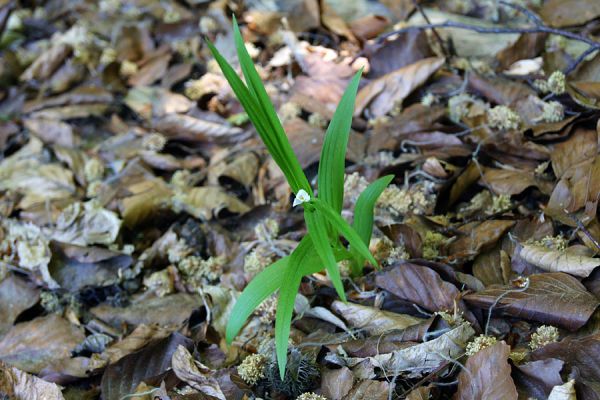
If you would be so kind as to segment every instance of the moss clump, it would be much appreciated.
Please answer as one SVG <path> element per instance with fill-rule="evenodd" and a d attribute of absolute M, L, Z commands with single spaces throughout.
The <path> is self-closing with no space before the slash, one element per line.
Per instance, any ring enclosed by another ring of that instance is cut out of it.
<path fill-rule="evenodd" d="M 327 398 L 321 395 L 311 392 L 306 392 L 297 397 L 297 399 L 295 400 L 327 400 Z"/>
<path fill-rule="evenodd" d="M 505 106 L 497 106 L 487 111 L 488 124 L 492 129 L 496 129 L 504 131 L 507 130 L 515 130 L 520 126 L 521 120 L 520 116 L 509 108 Z"/>
<path fill-rule="evenodd" d="M 531 350 L 536 350 L 545 346 L 551 343 L 557 342 L 559 339 L 559 332 L 557 328 L 553 326 L 541 325 L 543 326 L 538 327 L 535 333 L 532 334 L 530 343 L 529 344 Z"/>
<path fill-rule="evenodd" d="M 431 231 L 427 231 L 423 240 L 423 258 L 432 260 L 437 258 L 441 255 L 439 251 L 442 246 L 446 244 L 447 238 L 439 233 Z"/>
<path fill-rule="evenodd" d="M 265 374 L 267 363 L 267 359 L 264 355 L 260 354 L 253 354 L 246 357 L 241 364 L 237 368 L 239 376 L 248 384 L 252 386 L 256 385 L 257 382 L 265 378 Z"/>
<path fill-rule="evenodd" d="M 474 339 L 474 340 L 467 344 L 466 351 L 466 356 L 471 356 L 475 354 L 481 350 L 494 345 L 498 340 L 492 336 L 480 335 Z"/>

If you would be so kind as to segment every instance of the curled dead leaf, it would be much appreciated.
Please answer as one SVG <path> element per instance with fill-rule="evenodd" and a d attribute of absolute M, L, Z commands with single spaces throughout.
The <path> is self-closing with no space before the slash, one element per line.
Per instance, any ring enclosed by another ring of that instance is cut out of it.
<path fill-rule="evenodd" d="M 584 277 L 589 276 L 594 269 L 600 265 L 600 259 L 577 254 L 569 251 L 569 249 L 562 251 L 551 249 L 543 246 L 528 244 L 523 244 L 519 254 L 526 261 L 544 270 L 551 272 L 565 272 L 575 276 Z"/>

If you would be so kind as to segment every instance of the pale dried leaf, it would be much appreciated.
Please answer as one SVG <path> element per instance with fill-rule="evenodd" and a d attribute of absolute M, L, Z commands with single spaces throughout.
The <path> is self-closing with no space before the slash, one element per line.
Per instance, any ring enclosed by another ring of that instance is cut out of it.
<path fill-rule="evenodd" d="M 49 382 L 10 366 L 0 361 L 0 393 L 13 400 L 64 400 L 60 387 L 53 383 Z"/>
<path fill-rule="evenodd" d="M 395 313 L 353 303 L 346 303 L 336 300 L 331 306 L 333 310 L 344 318 L 352 327 L 365 330 L 369 334 L 374 335 L 381 334 L 393 329 L 403 329 L 409 326 L 416 325 L 424 320 L 408 315 Z"/>
<path fill-rule="evenodd" d="M 565 272 L 580 277 L 588 277 L 594 269 L 600 265 L 600 259 L 582 255 L 569 251 L 569 249 L 562 251 L 551 249 L 544 246 L 529 244 L 523 244 L 519 254 L 526 261 L 544 270 L 551 272 Z"/>
<path fill-rule="evenodd" d="M 173 371 L 177 377 L 198 391 L 207 396 L 221 400 L 226 400 L 225 396 L 221 390 L 218 382 L 212 375 L 212 371 L 200 362 L 194 360 L 192 356 L 186 348 L 180 345 L 174 353 L 172 357 L 172 365 Z"/>

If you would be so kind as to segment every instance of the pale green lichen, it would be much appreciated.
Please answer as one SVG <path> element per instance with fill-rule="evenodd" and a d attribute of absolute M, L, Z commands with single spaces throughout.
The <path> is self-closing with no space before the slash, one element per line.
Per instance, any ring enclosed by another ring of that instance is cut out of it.
<path fill-rule="evenodd" d="M 266 377 L 265 372 L 266 374 L 267 359 L 264 355 L 260 354 L 253 354 L 246 357 L 238 367 L 237 370 L 239 375 L 242 380 L 248 384 L 252 386 L 256 385 L 260 380 Z"/>
<path fill-rule="evenodd" d="M 87 182 L 91 182 L 101 180 L 104 174 L 105 169 L 103 164 L 97 157 L 93 157 L 86 160 L 84 167 L 84 175 Z"/>
<path fill-rule="evenodd" d="M 434 313 L 434 315 L 438 315 L 439 316 L 450 325 L 453 326 L 458 326 L 464 323 L 465 321 L 463 317 L 463 313 L 457 310 L 453 311 L 455 312 L 447 311 L 439 311 Z"/>
<path fill-rule="evenodd" d="M 278 236 L 279 232 L 279 223 L 275 219 L 271 218 L 267 218 L 258 224 L 257 224 L 254 230 L 256 235 L 257 240 L 262 241 L 269 241 L 274 239 Z"/>
<path fill-rule="evenodd" d="M 409 188 L 401 188 L 396 185 L 389 185 L 383 192 L 377 201 L 377 207 L 387 209 L 392 215 L 399 216 L 409 213 L 420 214 L 425 214 L 435 201 L 435 195 L 432 193 L 425 193 L 426 188 L 421 185 L 414 185 Z"/>
<path fill-rule="evenodd" d="M 124 77 L 130 77 L 134 75 L 138 72 L 138 67 L 136 63 L 128 60 L 125 60 L 121 62 L 119 70 L 119 74 Z"/>
<path fill-rule="evenodd" d="M 559 102 L 555 101 L 549 102 L 543 102 L 542 107 L 542 113 L 539 119 L 544 122 L 553 123 L 562 121 L 564 118 L 564 109 L 563 105 Z"/>
<path fill-rule="evenodd" d="M 431 93 L 426 93 L 421 99 L 421 103 L 423 106 L 430 107 L 434 104 L 439 102 L 439 98 L 435 95 Z"/>
<path fill-rule="evenodd" d="M 561 235 L 553 236 L 548 235 L 539 240 L 528 240 L 526 243 L 545 247 L 552 250 L 565 251 L 568 246 L 568 239 Z"/>
<path fill-rule="evenodd" d="M 327 398 L 325 396 L 319 395 L 313 392 L 306 392 L 297 397 L 297 400 L 327 400 Z"/>
<path fill-rule="evenodd" d="M 328 120 L 322 115 L 318 113 L 313 113 L 308 117 L 308 121 L 309 125 L 319 128 L 324 128 L 328 125 Z"/>
<path fill-rule="evenodd" d="M 551 343 L 558 342 L 560 334 L 557 328 L 553 326 L 541 325 L 543 326 L 538 327 L 535 333 L 532 334 L 531 339 L 529 345 L 532 350 L 536 350 L 541 348 Z"/>
<path fill-rule="evenodd" d="M 566 89 L 566 77 L 562 71 L 557 70 L 552 73 L 548 78 L 547 83 L 547 87 L 549 91 L 553 94 L 558 95 L 565 93 Z"/>
<path fill-rule="evenodd" d="M 171 178 L 170 183 L 172 185 L 176 188 L 183 189 L 190 186 L 190 184 L 191 174 L 189 170 L 178 170 L 176 171 L 175 171 Z"/>
<path fill-rule="evenodd" d="M 244 258 L 244 270 L 248 275 L 252 276 L 256 275 L 262 271 L 274 261 L 270 253 L 271 252 L 266 251 L 262 246 L 258 246 L 248 253 Z"/>
<path fill-rule="evenodd" d="M 162 151 L 167 142 L 165 136 L 159 133 L 154 132 L 143 136 L 142 141 L 142 147 L 146 150 L 154 152 L 158 152 Z"/>
<path fill-rule="evenodd" d="M 452 97 L 448 100 L 448 111 L 449 117 L 453 122 L 458 123 L 466 117 L 476 117 L 484 114 L 489 109 L 489 105 L 481 100 L 465 93 L 460 94 Z"/>
<path fill-rule="evenodd" d="M 521 120 L 520 116 L 515 112 L 508 107 L 501 105 L 492 108 L 488 110 L 487 115 L 488 119 L 487 121 L 490 128 L 504 131 L 507 130 L 515 130 L 520 126 Z"/>
<path fill-rule="evenodd" d="M 282 104 L 279 110 L 278 114 L 282 122 L 290 121 L 296 118 L 300 115 L 302 111 L 301 107 L 297 104 L 292 102 L 287 102 Z"/>
<path fill-rule="evenodd" d="M 146 287 L 150 290 L 157 294 L 159 297 L 163 297 L 168 294 L 173 293 L 174 289 L 174 281 L 168 269 L 163 269 L 163 270 L 155 272 L 144 278 L 143 282 Z"/>
<path fill-rule="evenodd" d="M 501 213 L 511 209 L 512 207 L 511 199 L 510 195 L 504 194 L 498 195 L 492 195 L 492 204 L 485 210 L 486 214 L 491 215 Z"/>
<path fill-rule="evenodd" d="M 214 281 L 218 280 L 222 272 L 222 269 L 226 259 L 223 256 L 211 257 L 205 260 L 197 256 L 188 256 L 178 263 L 177 268 L 188 282 L 196 285 L 201 284 L 206 281 Z"/>
<path fill-rule="evenodd" d="M 481 350 L 486 348 L 492 346 L 497 343 L 497 339 L 492 336 L 483 335 L 483 334 L 474 338 L 474 340 L 468 343 L 465 352 L 467 356 L 471 356 L 475 354 Z"/>
<path fill-rule="evenodd" d="M 174 264 L 178 263 L 191 254 L 194 250 L 189 247 L 184 239 L 178 239 L 175 243 L 168 248 L 167 253 L 168 258 L 169 262 Z"/>
<path fill-rule="evenodd" d="M 427 231 L 423 240 L 423 246 L 422 248 L 423 258 L 431 260 L 437 259 L 440 255 L 440 248 L 446 244 L 448 240 L 446 237 L 439 233 L 431 231 Z"/>

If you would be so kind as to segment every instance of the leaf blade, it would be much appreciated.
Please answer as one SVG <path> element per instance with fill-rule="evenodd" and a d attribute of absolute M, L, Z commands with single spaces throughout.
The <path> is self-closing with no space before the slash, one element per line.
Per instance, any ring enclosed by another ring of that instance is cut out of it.
<path fill-rule="evenodd" d="M 336 211 L 341 213 L 343 202 L 343 194 L 345 163 L 345 156 L 347 147 L 354 109 L 355 100 L 362 71 L 361 68 L 354 76 L 348 85 L 338 105 L 325 134 L 318 171 L 318 181 L 319 197 Z"/>
<path fill-rule="evenodd" d="M 341 299 L 345 302 L 347 301 L 339 269 L 332 249 L 329 243 L 330 239 L 327 231 L 326 222 L 323 217 L 320 216 L 318 211 L 305 208 L 304 215 L 309 234 L 311 235 L 313 246 L 320 259 L 325 266 L 328 272 L 333 285 Z"/>
<path fill-rule="evenodd" d="M 377 262 L 369 251 L 367 246 L 355 230 L 337 213 L 326 204 L 317 198 L 310 201 L 314 207 L 322 213 L 322 214 L 337 231 L 348 240 L 351 246 L 353 246 L 360 255 L 364 257 L 374 266 L 378 266 Z"/>
<path fill-rule="evenodd" d="M 255 276 L 252 280 L 246 287 L 234 305 L 226 330 L 226 341 L 230 344 L 237 335 L 246 322 L 247 319 L 252 313 L 266 298 L 277 290 L 281 285 L 283 277 L 283 273 L 289 262 L 289 256 L 281 259 L 272 264 Z"/>

